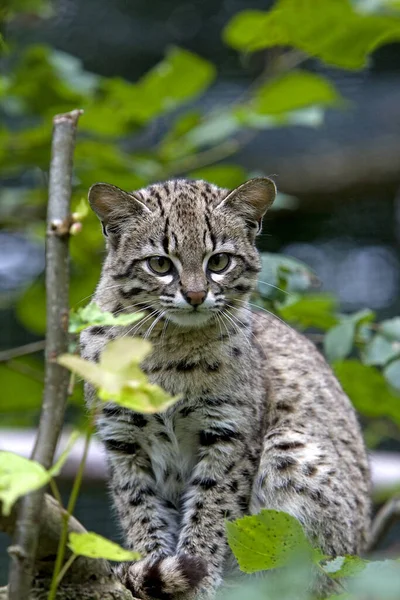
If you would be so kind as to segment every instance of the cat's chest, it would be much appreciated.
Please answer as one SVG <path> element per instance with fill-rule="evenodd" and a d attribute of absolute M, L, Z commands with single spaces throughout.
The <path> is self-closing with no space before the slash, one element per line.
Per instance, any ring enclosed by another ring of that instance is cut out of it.
<path fill-rule="evenodd" d="M 164 497 L 172 502 L 177 503 L 182 492 L 185 487 L 198 460 L 199 454 L 199 434 L 203 427 L 202 420 L 199 415 L 191 414 L 181 414 L 181 410 L 170 410 L 165 413 L 154 417 L 153 421 L 147 429 L 146 436 L 142 441 L 150 459 L 157 486 L 162 489 Z"/>

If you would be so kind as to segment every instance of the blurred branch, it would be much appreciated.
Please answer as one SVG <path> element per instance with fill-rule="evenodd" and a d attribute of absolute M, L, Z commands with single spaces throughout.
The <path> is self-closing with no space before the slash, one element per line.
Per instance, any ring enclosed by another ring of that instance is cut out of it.
<path fill-rule="evenodd" d="M 94 600 L 132 600 L 132 595 L 112 575 L 111 568 L 106 560 L 78 557 L 65 575 L 60 589 L 57 598 L 61 600 L 82 600 L 90 598 Z M 65 512 L 51 496 L 45 494 L 43 499 L 42 520 L 39 526 L 39 542 L 35 565 L 35 571 L 36 579 L 29 599 L 36 600 L 47 598 L 49 582 L 54 568 L 54 562 L 63 525 L 63 520 Z M 0 516 L 0 530 L 11 536 L 15 531 L 17 519 L 17 511 L 14 507 L 9 517 Z M 69 517 L 68 532 L 84 533 L 85 529 L 75 518 Z M 5 588 L 0 588 L 0 600 L 7 600 L 7 593 Z M 67 559 L 71 557 L 71 552 L 67 550 Z M 24 599 L 29 597 L 24 595 Z"/>
<path fill-rule="evenodd" d="M 69 229 L 71 224 L 70 207 L 73 153 L 77 123 L 82 111 L 76 110 L 69 113 L 56 116 L 53 121 L 52 153 L 49 178 L 49 196 L 47 222 L 46 268 L 47 318 L 46 348 L 45 389 L 37 439 L 32 457 L 47 469 L 51 467 L 63 421 L 68 388 L 69 372 L 56 362 L 57 357 L 68 350 L 69 276 Z M 9 581 L 9 600 L 19 600 L 29 597 L 34 571 L 34 565 L 39 536 L 44 490 L 41 489 L 24 497 L 21 501 L 19 514 L 16 522 L 14 544 L 10 552 L 12 559 Z"/>
<path fill-rule="evenodd" d="M 370 537 L 368 547 L 368 551 L 370 552 L 376 549 L 380 542 L 383 540 L 387 533 L 394 523 L 400 520 L 400 495 L 397 495 L 384 504 L 377 514 L 372 524 Z"/>
<path fill-rule="evenodd" d="M 34 342 L 21 346 L 0 352 L 0 362 L 5 362 L 28 354 L 35 353 L 41 351 L 45 349 L 46 341 L 41 339 L 40 341 Z"/>

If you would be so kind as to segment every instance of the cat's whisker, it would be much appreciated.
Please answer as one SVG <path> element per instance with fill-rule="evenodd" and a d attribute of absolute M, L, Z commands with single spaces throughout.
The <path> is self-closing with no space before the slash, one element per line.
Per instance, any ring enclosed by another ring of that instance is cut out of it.
<path fill-rule="evenodd" d="M 166 312 L 167 311 L 161 311 L 159 315 L 155 318 L 153 323 L 151 325 L 146 332 L 144 336 L 144 339 L 148 339 L 157 323 L 162 319 Z"/>
<path fill-rule="evenodd" d="M 121 337 L 131 336 L 135 336 L 145 323 L 159 312 L 158 308 L 148 315 L 144 317 L 138 322 Z"/>
<path fill-rule="evenodd" d="M 242 302 L 245 304 L 239 308 L 243 308 L 247 310 L 251 313 L 253 312 L 250 307 L 250 306 L 254 307 L 258 310 L 262 311 L 266 313 L 272 317 L 276 319 L 286 326 L 288 329 L 292 330 L 292 327 L 287 323 L 275 314 L 272 312 L 254 303 L 247 301 L 246 301 L 239 299 L 235 299 L 236 302 Z"/>
<path fill-rule="evenodd" d="M 294 295 L 290 292 L 281 288 L 280 287 L 265 281 L 258 279 L 257 282 L 268 286 L 273 288 L 286 294 L 290 296 L 292 296 Z"/>
<path fill-rule="evenodd" d="M 240 327 L 240 326 L 244 327 L 248 326 L 242 321 L 234 314 L 230 312 L 228 307 L 224 314 L 230 317 L 237 325 L 238 331 L 239 333 Z M 249 349 L 253 349 L 252 348 L 251 344 L 247 336 L 243 336 L 246 342 L 249 347 Z M 256 340 L 256 337 L 252 331 L 250 329 L 250 333 Z M 225 305 L 231 308 L 235 308 L 234 307 L 230 305 Z"/>

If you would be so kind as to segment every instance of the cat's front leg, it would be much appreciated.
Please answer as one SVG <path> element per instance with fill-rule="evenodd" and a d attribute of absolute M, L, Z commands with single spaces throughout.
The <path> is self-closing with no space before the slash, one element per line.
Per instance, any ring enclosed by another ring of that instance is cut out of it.
<path fill-rule="evenodd" d="M 152 589 L 157 576 L 160 560 L 175 553 L 178 526 L 176 509 L 158 493 L 154 476 L 148 456 L 138 445 L 131 442 L 107 439 L 105 441 L 111 473 L 111 491 L 113 499 L 124 533 L 125 543 L 131 549 L 140 553 L 143 558 L 135 563 L 123 563 L 116 570 L 118 576 L 127 588 L 133 593 L 134 597 L 145 598 L 153 597 Z"/>
<path fill-rule="evenodd" d="M 202 562 L 206 569 L 206 575 L 185 598 L 199 598 L 204 599 L 213 598 L 217 589 L 221 585 L 229 549 L 226 539 L 225 528 L 225 519 L 234 519 L 243 515 L 248 509 L 254 468 L 249 454 L 237 438 L 233 429 L 230 436 L 227 429 L 218 431 L 216 427 L 208 434 L 203 432 L 200 437 L 202 445 L 200 451 L 202 458 L 195 468 L 189 485 L 182 499 L 182 509 L 181 524 L 175 559 L 177 564 L 184 557 L 195 557 Z"/>

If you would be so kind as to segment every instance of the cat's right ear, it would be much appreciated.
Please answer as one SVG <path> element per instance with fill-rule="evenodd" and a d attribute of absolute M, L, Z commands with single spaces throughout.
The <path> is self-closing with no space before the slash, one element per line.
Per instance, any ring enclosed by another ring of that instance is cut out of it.
<path fill-rule="evenodd" d="M 88 198 L 91 207 L 101 221 L 105 236 L 114 235 L 118 234 L 121 226 L 126 218 L 146 212 L 150 212 L 148 207 L 138 198 L 133 193 L 129 193 L 113 185 L 104 183 L 95 183 L 89 190 Z"/>

